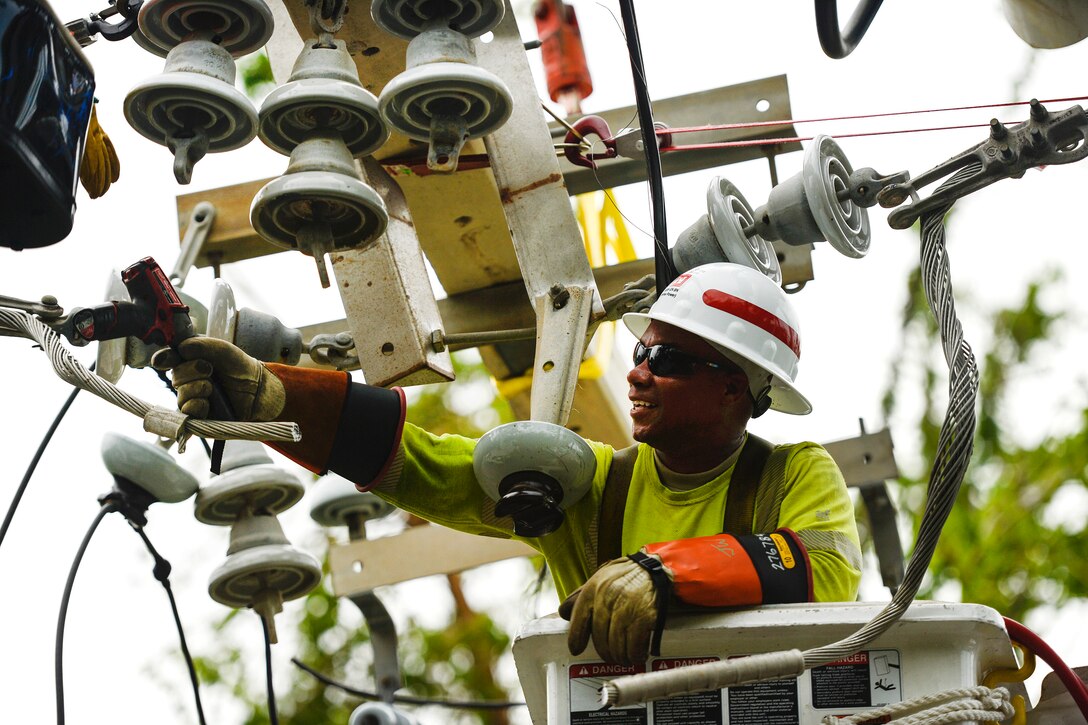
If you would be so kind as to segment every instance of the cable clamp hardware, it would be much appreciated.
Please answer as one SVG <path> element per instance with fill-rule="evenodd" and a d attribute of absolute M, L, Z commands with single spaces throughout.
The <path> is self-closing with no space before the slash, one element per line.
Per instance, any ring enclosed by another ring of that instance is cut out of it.
<path fill-rule="evenodd" d="M 926 213 L 958 199 L 1004 178 L 1020 178 L 1030 168 L 1075 162 L 1088 156 L 1088 116 L 1079 104 L 1058 112 L 1050 112 L 1035 98 L 1030 103 L 1030 119 L 1010 127 L 995 118 L 990 121 L 990 134 L 987 139 L 925 172 L 912 180 L 888 185 L 877 193 L 877 200 L 883 208 L 895 208 L 910 199 L 910 203 L 890 213 L 888 219 L 889 225 L 896 229 L 907 229 Z M 924 200 L 919 197 L 918 189 L 971 167 L 975 169 L 945 183 Z"/>

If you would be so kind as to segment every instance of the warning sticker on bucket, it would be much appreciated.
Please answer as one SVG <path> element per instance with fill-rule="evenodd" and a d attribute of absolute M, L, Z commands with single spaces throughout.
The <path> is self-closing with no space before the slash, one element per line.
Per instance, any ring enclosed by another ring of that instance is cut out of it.
<path fill-rule="evenodd" d="M 599 725 L 603 723 L 610 725 L 647 725 L 647 705 L 641 704 L 604 710 L 600 704 L 601 690 L 605 682 L 615 678 L 645 672 L 644 665 L 627 666 L 598 662 L 593 663 L 575 663 L 569 666 L 570 698 L 570 725 Z"/>
<path fill-rule="evenodd" d="M 653 725 L 723 725 L 722 690 L 713 690 L 653 701 Z M 651 670 L 655 672 L 671 670 L 677 668 L 719 661 L 719 657 L 667 658 L 652 660 Z"/>
<path fill-rule="evenodd" d="M 800 721 L 800 711 L 798 699 L 798 682 L 796 678 L 783 679 L 727 688 L 729 725 L 798 725 Z"/>
<path fill-rule="evenodd" d="M 819 709 L 829 709 L 882 706 L 902 701 L 900 657 L 898 650 L 871 650 L 862 651 L 848 657 L 811 670 L 811 683 L 813 707 Z"/>

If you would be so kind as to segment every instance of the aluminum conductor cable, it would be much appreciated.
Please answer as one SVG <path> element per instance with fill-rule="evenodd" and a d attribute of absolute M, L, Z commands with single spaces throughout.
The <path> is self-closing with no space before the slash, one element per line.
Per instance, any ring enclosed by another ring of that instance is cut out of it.
<path fill-rule="evenodd" d="M 954 504 L 973 449 L 978 372 L 973 353 L 963 337 L 962 327 L 956 314 L 945 242 L 944 218 L 954 202 L 950 202 L 921 217 L 921 263 L 923 287 L 931 310 L 938 323 L 945 359 L 950 371 L 949 400 L 930 477 L 926 507 L 903 583 L 887 606 L 874 618 L 851 635 L 835 643 L 804 651 L 793 650 L 754 655 L 747 657 L 619 678 L 606 683 L 602 689 L 602 704 L 620 707 L 646 701 L 749 683 L 798 676 L 805 670 L 832 662 L 854 653 L 882 634 L 903 615 L 913 600 L 927 570 L 943 527 Z M 979 172 L 979 164 L 970 164 L 952 175 L 940 189 Z"/>
<path fill-rule="evenodd" d="M 128 393 L 89 371 L 75 359 L 63 344 L 59 335 L 31 314 L 22 311 L 0 308 L 0 334 L 11 334 L 35 340 L 43 349 L 58 376 L 70 384 L 85 390 L 144 419 L 148 430 L 149 419 L 159 415 L 169 418 L 179 418 L 179 413 L 155 407 Z M 254 423 L 207 421 L 185 417 L 180 430 L 179 444 L 190 434 L 206 438 L 266 441 L 299 441 L 301 437 L 297 424 L 288 422 Z"/>

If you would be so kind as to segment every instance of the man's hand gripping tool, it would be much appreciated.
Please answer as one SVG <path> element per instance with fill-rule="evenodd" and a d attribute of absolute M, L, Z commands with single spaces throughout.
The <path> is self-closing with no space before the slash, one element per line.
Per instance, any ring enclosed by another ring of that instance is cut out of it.
<path fill-rule="evenodd" d="M 75 345 L 82 346 L 90 342 L 114 339 L 131 336 L 149 344 L 176 349 L 182 341 L 196 335 L 187 305 L 183 303 L 166 274 L 152 257 L 145 257 L 123 270 L 121 277 L 132 301 L 111 301 L 89 308 L 76 308 L 59 327 L 59 331 Z M 210 400 L 211 418 L 222 421 L 234 420 L 235 416 L 228 400 L 214 381 Z M 217 440 L 213 450 L 212 471 L 218 473 L 222 442 Z"/>

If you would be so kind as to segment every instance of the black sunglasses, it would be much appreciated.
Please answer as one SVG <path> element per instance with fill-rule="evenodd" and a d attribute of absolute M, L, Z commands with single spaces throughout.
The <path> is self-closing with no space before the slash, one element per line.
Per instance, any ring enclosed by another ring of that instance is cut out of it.
<path fill-rule="evenodd" d="M 681 351 L 673 346 L 665 344 L 659 344 L 648 347 L 639 341 L 634 348 L 633 361 L 635 367 L 647 360 L 650 372 L 659 377 L 679 377 L 693 374 L 698 366 L 702 365 L 715 369 L 726 369 L 725 365 L 705 360 Z"/>

